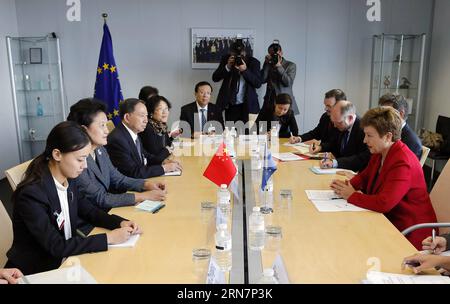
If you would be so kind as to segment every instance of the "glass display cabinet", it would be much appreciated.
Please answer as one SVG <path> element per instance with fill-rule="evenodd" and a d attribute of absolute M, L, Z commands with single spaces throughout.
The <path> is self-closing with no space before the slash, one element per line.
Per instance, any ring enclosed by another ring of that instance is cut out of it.
<path fill-rule="evenodd" d="M 43 37 L 7 37 L 7 44 L 15 118 L 20 157 L 21 163 L 35 157 L 44 151 L 46 139 L 51 129 L 58 123 L 65 120 L 67 106 L 64 93 L 60 54 L 59 39 L 50 35 Z"/>
<path fill-rule="evenodd" d="M 425 54 L 426 38 L 426 34 L 415 35 L 391 34 L 373 35 L 372 65 L 371 71 L 370 108 L 378 107 L 378 101 L 381 96 L 387 93 L 391 92 L 403 95 L 407 100 L 409 105 L 408 124 L 417 131 L 422 127 L 423 119 L 422 110 L 424 62 Z"/>

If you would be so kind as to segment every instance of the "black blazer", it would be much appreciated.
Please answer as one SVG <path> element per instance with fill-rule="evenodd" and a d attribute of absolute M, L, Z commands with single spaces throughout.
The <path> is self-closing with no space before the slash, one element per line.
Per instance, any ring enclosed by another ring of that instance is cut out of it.
<path fill-rule="evenodd" d="M 65 241 L 64 229 L 59 230 L 57 222 L 55 212 L 60 213 L 61 209 L 56 187 L 52 175 L 47 167 L 40 182 L 22 188 L 14 200 L 13 219 L 13 227 L 14 239 L 11 249 L 6 253 L 9 260 L 7 264 L 18 268 L 25 274 L 29 274 L 46 271 L 58 268 L 65 257 L 87 253 L 104 251 L 108 249 L 106 233 L 85 237 L 78 236 L 76 230 L 80 218 L 96 226 L 112 230 L 120 227 L 120 223 L 125 219 L 115 215 L 109 215 L 96 207 L 79 194 L 77 182 L 69 179 L 68 198 L 72 238 Z"/>
<path fill-rule="evenodd" d="M 408 146 L 410 148 L 409 149 L 418 157 L 419 161 L 422 155 L 422 145 L 421 141 L 415 132 L 411 129 L 407 123 L 406 123 L 402 130 L 401 137 L 402 142 Z"/>
<path fill-rule="evenodd" d="M 341 141 L 343 140 L 344 132 L 340 132 L 337 137 L 333 138 L 329 142 L 325 142 L 321 144 L 323 152 L 332 152 L 336 158 L 338 163 L 338 168 L 347 169 L 355 171 L 360 171 L 366 168 L 371 156 L 370 152 L 367 147 L 367 145 L 363 142 L 365 134 L 364 133 L 360 126 L 360 122 L 359 118 L 356 118 L 345 149 L 343 153 L 340 153 Z"/>
<path fill-rule="evenodd" d="M 167 146 L 171 146 L 173 138 L 169 137 L 168 133 L 161 134 L 156 132 L 156 131 L 149 122 L 144 131 L 138 134 L 138 135 L 141 140 L 142 145 L 147 152 L 155 156 L 155 162 L 162 163 L 166 158 L 170 156 L 170 153 L 166 147 Z"/>
<path fill-rule="evenodd" d="M 227 109 L 231 101 L 236 99 L 237 86 L 240 76 L 239 71 L 233 67 L 229 73 L 226 69 L 226 65 L 230 56 L 230 55 L 223 56 L 220 64 L 213 74 L 212 78 L 215 83 L 223 80 L 217 99 L 217 105 L 222 110 Z M 242 73 L 242 75 L 246 82 L 246 88 L 244 104 L 246 104 L 250 114 L 255 114 L 259 113 L 260 107 L 256 90 L 261 87 L 262 83 L 260 75 L 260 63 L 255 57 L 248 57 L 244 59 L 248 69 Z"/>
<path fill-rule="evenodd" d="M 325 112 L 321 117 L 318 125 L 312 130 L 300 136 L 303 142 L 315 139 L 324 142 L 330 142 L 334 138 L 339 136 L 339 130 L 335 127 L 331 121 L 330 116 Z"/>
<path fill-rule="evenodd" d="M 136 145 L 128 131 L 122 123 L 119 123 L 108 136 L 108 143 L 106 147 L 111 160 L 114 166 L 123 174 L 129 177 L 138 178 L 147 178 L 164 175 L 164 170 L 159 160 L 155 156 L 150 154 L 141 146 L 141 150 L 144 156 L 147 160 L 147 166 L 142 165 L 142 160 L 137 150 Z"/>
<path fill-rule="evenodd" d="M 272 121 L 277 121 L 280 125 L 279 138 L 289 138 L 291 131 L 293 136 L 298 136 L 298 128 L 294 114 L 292 110 L 291 110 L 286 114 L 281 117 L 277 117 L 273 114 L 273 110 L 268 108 L 263 108 L 259 114 L 255 122 L 255 127 L 258 128 L 257 132 L 261 131 L 260 130 L 260 122 L 264 122 L 266 126 L 265 130 L 262 132 L 266 133 L 271 129 L 271 125 Z"/>
<path fill-rule="evenodd" d="M 201 132 L 200 127 L 198 120 L 198 115 L 197 102 L 195 101 L 181 107 L 180 121 L 185 121 L 190 125 L 191 133 L 187 132 L 183 132 L 183 136 L 192 137 L 194 132 Z M 208 106 L 207 118 L 207 122 L 210 122 L 214 121 L 219 122 L 223 130 L 224 124 L 222 110 L 215 104 L 209 103 Z M 207 123 L 206 126 L 209 124 Z"/>

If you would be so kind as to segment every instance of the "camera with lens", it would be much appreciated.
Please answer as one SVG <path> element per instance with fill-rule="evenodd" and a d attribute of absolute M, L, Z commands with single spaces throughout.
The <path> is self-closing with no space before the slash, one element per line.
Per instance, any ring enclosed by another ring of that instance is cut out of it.
<path fill-rule="evenodd" d="M 235 66 L 239 66 L 243 65 L 243 60 L 241 55 L 237 55 L 236 57 L 235 55 Z"/>
<path fill-rule="evenodd" d="M 272 56 L 271 54 L 271 59 L 272 59 L 271 61 L 273 65 L 274 65 L 278 64 L 279 60 L 279 56 L 278 53 L 280 49 L 279 45 L 275 44 L 272 46 L 273 54 Z"/>

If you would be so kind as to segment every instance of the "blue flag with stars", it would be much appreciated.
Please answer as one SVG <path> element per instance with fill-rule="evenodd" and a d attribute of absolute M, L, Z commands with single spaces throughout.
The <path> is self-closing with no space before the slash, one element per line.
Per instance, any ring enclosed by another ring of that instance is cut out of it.
<path fill-rule="evenodd" d="M 116 125 L 120 122 L 119 111 L 119 104 L 123 99 L 121 88 L 119 80 L 117 67 L 114 61 L 112 40 L 110 32 L 105 21 L 103 28 L 103 38 L 99 57 L 95 87 L 94 97 L 103 101 L 107 105 L 108 119 L 113 121 L 114 125 Z"/>
<path fill-rule="evenodd" d="M 261 189 L 263 192 L 270 178 L 277 169 L 276 164 L 272 157 L 271 152 L 267 150 L 267 145 L 266 143 L 264 154 L 264 160 L 262 174 L 262 178 Z"/>

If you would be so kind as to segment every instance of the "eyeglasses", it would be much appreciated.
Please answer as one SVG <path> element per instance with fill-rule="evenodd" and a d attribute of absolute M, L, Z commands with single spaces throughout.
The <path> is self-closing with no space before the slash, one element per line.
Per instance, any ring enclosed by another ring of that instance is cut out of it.
<path fill-rule="evenodd" d="M 169 112 L 169 108 L 165 107 L 167 108 L 161 108 L 155 109 L 155 112 L 162 113 L 167 113 Z"/>

